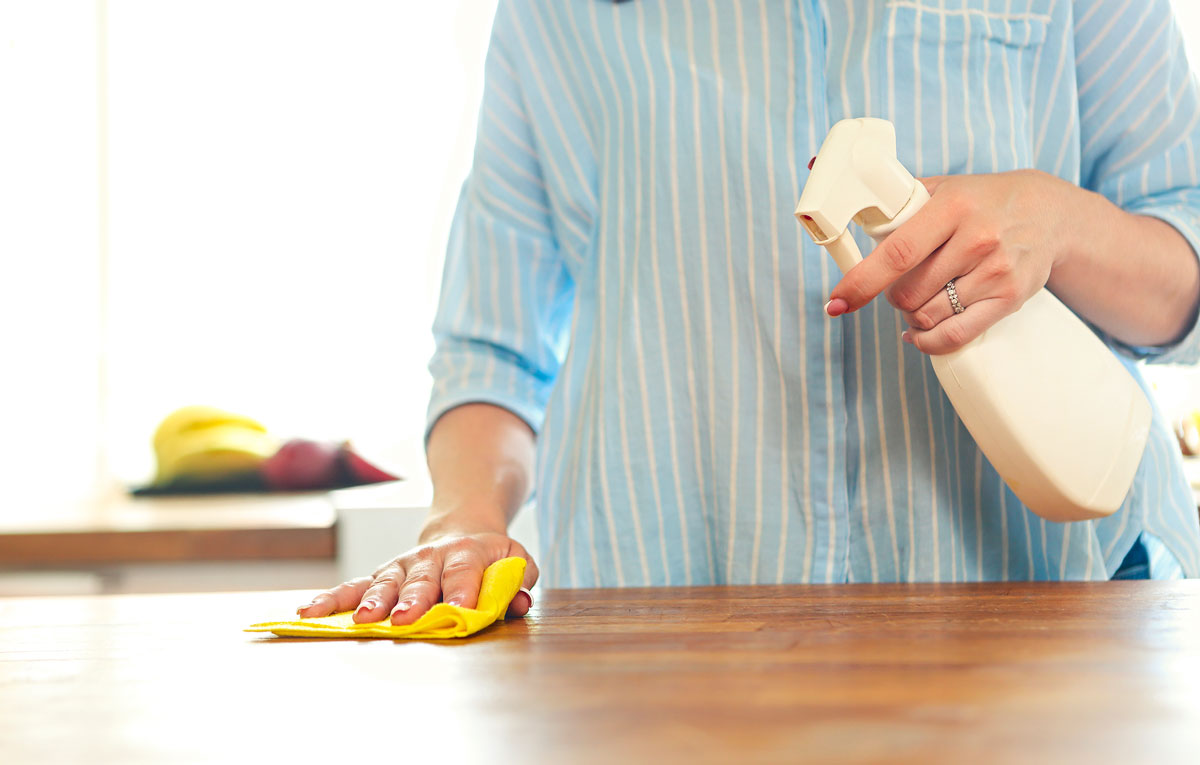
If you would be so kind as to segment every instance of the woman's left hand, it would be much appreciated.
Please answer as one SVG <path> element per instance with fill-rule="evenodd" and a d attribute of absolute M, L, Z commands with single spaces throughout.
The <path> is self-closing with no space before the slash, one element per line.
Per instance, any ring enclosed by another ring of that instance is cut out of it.
<path fill-rule="evenodd" d="M 1070 228 L 1081 215 L 1083 191 L 1075 185 L 1040 171 L 1024 170 L 988 175 L 947 176 L 922 179 L 932 196 L 929 202 L 847 274 L 834 289 L 826 309 L 831 317 L 853 312 L 884 291 L 890 303 L 902 312 L 910 328 L 903 338 L 924 353 L 945 354 L 961 347 L 1016 310 L 1048 282 L 1052 270 L 1065 255 L 1072 236 Z M 963 313 L 955 314 L 945 286 L 953 279 Z"/>

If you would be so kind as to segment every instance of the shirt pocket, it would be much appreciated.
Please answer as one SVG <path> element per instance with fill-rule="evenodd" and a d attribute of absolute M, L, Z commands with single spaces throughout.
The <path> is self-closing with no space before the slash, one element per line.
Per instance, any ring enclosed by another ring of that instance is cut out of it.
<path fill-rule="evenodd" d="M 1032 117 L 1033 78 L 1036 62 L 1050 32 L 1052 0 L 886 0 L 888 20 L 884 61 L 890 101 L 884 105 L 896 122 L 898 135 L 907 134 L 900 150 L 912 170 L 921 175 L 997 172 L 1033 166 L 1035 133 Z"/>

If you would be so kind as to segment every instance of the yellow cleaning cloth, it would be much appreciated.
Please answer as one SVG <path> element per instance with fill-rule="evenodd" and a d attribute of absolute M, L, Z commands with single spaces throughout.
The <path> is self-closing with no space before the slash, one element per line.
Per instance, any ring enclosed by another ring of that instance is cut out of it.
<path fill-rule="evenodd" d="M 373 623 L 354 623 L 352 610 L 325 617 L 259 623 L 247 628 L 247 632 L 270 632 L 283 637 L 430 639 L 456 638 L 469 636 L 485 628 L 504 616 L 511 601 L 520 589 L 526 562 L 522 557 L 510 557 L 493 563 L 484 571 L 477 607 L 473 609 L 439 603 L 410 625 L 392 625 L 389 619 Z"/>

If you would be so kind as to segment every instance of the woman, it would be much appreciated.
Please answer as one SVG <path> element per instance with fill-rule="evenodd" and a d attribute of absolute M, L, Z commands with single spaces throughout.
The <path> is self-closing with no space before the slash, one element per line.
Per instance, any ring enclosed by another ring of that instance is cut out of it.
<path fill-rule="evenodd" d="M 504 531 L 519 506 L 535 488 L 543 580 L 553 586 L 922 580 L 1055 579 L 1200 575 L 1200 536 L 1195 505 L 1160 414 L 1129 497 L 1112 518 L 1088 523 L 1048 524 L 1025 509 L 978 451 L 932 375 L 926 354 L 947 352 L 970 340 L 1046 285 L 1098 331 L 1136 376 L 1135 359 L 1194 362 L 1200 354 L 1197 332 L 1200 101 L 1167 0 L 842 0 L 559 2 L 509 1 L 496 14 L 473 171 L 462 194 L 448 253 L 437 335 L 427 452 L 436 496 L 419 546 L 366 576 L 319 595 L 302 616 L 356 608 L 356 620 L 409 623 L 440 599 L 473 606 L 483 567 L 506 555 L 531 556 Z M 811 156 L 835 120 L 880 116 L 896 123 L 901 162 L 927 180 L 933 201 L 841 281 L 790 216 Z M 956 316 L 942 286 L 953 277 L 965 312 Z"/>

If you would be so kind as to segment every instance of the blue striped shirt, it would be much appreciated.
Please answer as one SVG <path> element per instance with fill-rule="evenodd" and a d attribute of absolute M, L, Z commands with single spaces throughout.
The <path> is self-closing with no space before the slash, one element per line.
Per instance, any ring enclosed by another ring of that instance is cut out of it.
<path fill-rule="evenodd" d="M 943 394 L 926 357 L 900 341 L 903 319 L 882 299 L 846 319 L 828 320 L 821 309 L 837 277 L 828 255 L 809 242 L 791 215 L 811 157 L 835 120 L 874 115 L 896 123 L 901 161 L 918 175 L 985 173 L 1035 167 L 1099 192 L 1129 211 L 1164 219 L 1200 250 L 1200 101 L 1167 0 L 545 0 L 500 0 L 490 47 L 473 170 L 463 190 L 448 250 L 436 334 L 430 421 L 465 401 L 493 402 L 518 414 L 539 434 L 536 497 L 543 582 L 554 587 L 917 580 L 1098 579 L 1110 577 L 1139 536 L 1160 543 L 1190 577 L 1200 575 L 1200 528 L 1174 442 L 1159 413 L 1134 486 L 1119 513 L 1098 522 L 1049 524 L 1024 508 L 984 458 Z M 1136 348 L 1105 338 L 1140 381 L 1136 361 L 1193 362 L 1200 358 L 1200 332 L 1168 347 Z"/>

